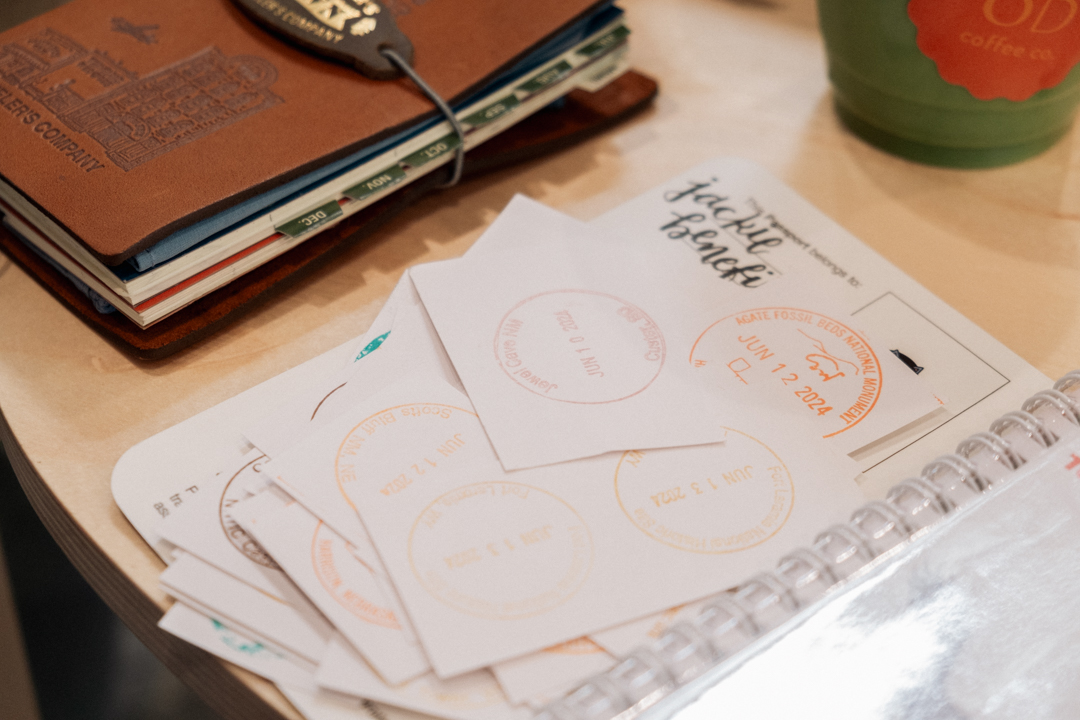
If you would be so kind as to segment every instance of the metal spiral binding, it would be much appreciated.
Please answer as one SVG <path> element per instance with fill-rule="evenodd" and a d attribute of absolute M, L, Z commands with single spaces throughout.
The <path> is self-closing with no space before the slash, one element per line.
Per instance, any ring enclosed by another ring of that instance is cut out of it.
<path fill-rule="evenodd" d="M 1012 472 L 1061 439 L 1080 435 L 1080 369 L 1064 375 L 1052 388 L 1029 397 L 1020 410 L 1008 413 L 991 424 L 989 432 L 976 433 L 959 444 L 956 453 L 933 460 L 918 476 L 894 485 L 883 501 L 870 502 L 856 510 L 848 524 L 834 526 L 821 533 L 809 548 L 797 549 L 780 560 L 775 571 L 757 575 L 736 588 L 712 598 L 692 621 L 675 624 L 650 645 L 639 647 L 610 670 L 591 679 L 536 715 L 537 720 L 631 720 L 679 687 L 696 678 L 825 595 L 871 561 L 926 530 L 950 514 L 1006 481 Z"/>

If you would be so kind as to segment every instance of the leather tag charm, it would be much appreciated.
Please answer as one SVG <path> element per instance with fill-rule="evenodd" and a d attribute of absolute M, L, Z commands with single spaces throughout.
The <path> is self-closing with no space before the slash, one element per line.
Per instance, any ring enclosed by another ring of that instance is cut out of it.
<path fill-rule="evenodd" d="M 233 0 L 244 12 L 264 27 L 306 50 L 348 64 L 367 77 L 379 80 L 393 79 L 402 75 L 397 67 L 380 54 L 381 49 L 390 48 L 411 64 L 413 56 L 413 47 L 408 38 L 401 32 L 389 10 L 374 0 Z"/>

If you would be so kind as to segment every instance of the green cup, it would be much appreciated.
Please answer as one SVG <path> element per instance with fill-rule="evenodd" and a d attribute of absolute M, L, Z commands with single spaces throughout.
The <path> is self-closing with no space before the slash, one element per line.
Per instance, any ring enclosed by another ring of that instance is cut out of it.
<path fill-rule="evenodd" d="M 999 166 L 1016 162 L 1043 152 L 1069 131 L 1080 96 L 1080 65 L 1073 67 L 1063 81 L 1020 102 L 1000 98 L 981 101 L 964 87 L 943 81 L 936 64 L 916 45 L 917 27 L 908 15 L 908 0 L 818 0 L 819 17 L 827 51 L 836 108 L 841 119 L 851 130 L 871 144 L 897 155 L 926 164 L 970 168 Z"/>

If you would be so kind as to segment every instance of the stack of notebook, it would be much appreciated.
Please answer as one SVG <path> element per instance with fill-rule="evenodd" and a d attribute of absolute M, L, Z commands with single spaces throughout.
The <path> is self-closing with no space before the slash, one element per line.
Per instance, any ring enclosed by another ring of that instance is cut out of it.
<path fill-rule="evenodd" d="M 0 35 L 0 131 L 9 140 L 0 146 L 0 211 L 5 229 L 0 244 L 91 322 L 143 355 L 165 354 L 227 319 L 261 292 L 360 229 L 368 231 L 423 192 L 441 184 L 463 139 L 408 79 L 376 82 L 344 66 L 311 56 L 261 29 L 226 0 L 188 0 L 155 5 L 77 1 Z M 646 102 L 656 90 L 652 81 L 625 70 L 628 31 L 621 11 L 608 0 L 560 0 L 509 6 L 496 0 L 398 0 L 385 6 L 415 46 L 415 70 L 455 109 L 472 170 L 514 161 L 596 130 Z M 289 16 L 309 24 L 320 21 L 320 3 L 296 2 Z M 272 261 L 322 233 L 324 242 L 275 265 Z"/>

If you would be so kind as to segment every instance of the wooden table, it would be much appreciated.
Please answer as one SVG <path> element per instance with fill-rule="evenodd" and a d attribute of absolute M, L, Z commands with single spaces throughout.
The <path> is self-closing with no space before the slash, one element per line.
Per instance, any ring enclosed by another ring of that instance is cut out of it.
<path fill-rule="evenodd" d="M 517 192 L 587 221 L 703 159 L 724 154 L 744 156 L 765 166 L 857 236 L 1048 375 L 1056 377 L 1080 363 L 1080 150 L 1076 132 L 1039 158 L 1008 168 L 974 172 L 921 167 L 876 151 L 842 129 L 833 111 L 813 0 L 664 0 L 624 0 L 633 33 L 631 47 L 633 65 L 660 80 L 661 94 L 654 109 L 604 135 L 553 157 L 491 175 L 427 198 L 362 245 L 221 334 L 162 362 L 141 362 L 124 355 L 87 328 L 7 259 L 0 257 L 0 427 L 7 452 L 37 512 L 80 571 L 134 632 L 178 675 L 226 718 L 299 717 L 270 685 L 241 671 L 222 672 L 219 662 L 156 629 L 155 623 L 170 602 L 156 583 L 162 564 L 115 507 L 109 489 L 111 469 L 126 448 L 364 331 L 406 266 L 461 255 Z"/>

